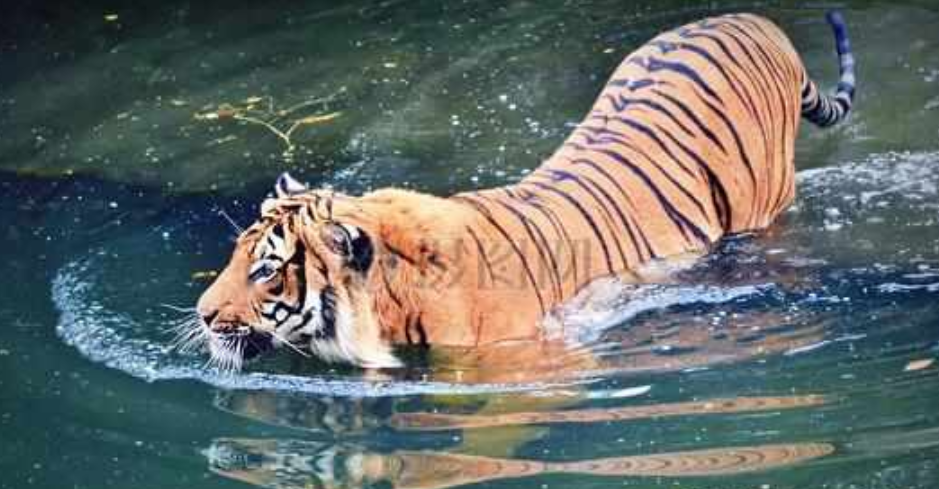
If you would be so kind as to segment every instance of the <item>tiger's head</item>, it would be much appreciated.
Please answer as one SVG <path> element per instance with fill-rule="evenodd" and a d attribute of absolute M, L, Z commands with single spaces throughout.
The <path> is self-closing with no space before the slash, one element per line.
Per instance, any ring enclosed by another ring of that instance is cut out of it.
<path fill-rule="evenodd" d="M 212 361 L 223 368 L 237 370 L 245 360 L 273 348 L 285 347 L 304 354 L 308 352 L 328 361 L 341 361 L 368 368 L 392 367 L 400 365 L 382 336 L 372 296 L 376 244 L 367 218 L 360 219 L 347 215 L 335 217 L 332 208 L 335 199 L 352 199 L 325 191 L 311 191 L 285 173 L 277 180 L 275 197 L 262 203 L 261 218 L 239 235 L 230 261 L 199 299 L 196 310 Z"/>

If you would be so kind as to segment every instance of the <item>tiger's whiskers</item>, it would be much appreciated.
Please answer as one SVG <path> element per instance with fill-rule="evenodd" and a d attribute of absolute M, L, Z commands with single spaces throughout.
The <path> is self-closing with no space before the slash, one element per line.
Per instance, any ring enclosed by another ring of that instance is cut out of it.
<path fill-rule="evenodd" d="M 183 354 L 188 354 L 198 350 L 202 350 L 207 342 L 208 338 L 206 333 L 200 329 L 198 330 L 193 329 L 181 334 L 176 341 L 174 341 L 173 347 Z"/>
<path fill-rule="evenodd" d="M 169 343 L 169 348 L 183 354 L 189 354 L 204 347 L 208 339 L 208 334 L 203 326 L 200 318 L 195 313 L 195 308 L 184 308 L 167 304 L 159 304 L 162 306 L 175 311 L 188 313 L 183 317 L 170 322 L 167 326 L 163 328 L 163 332 L 174 336 Z"/>
<path fill-rule="evenodd" d="M 186 313 L 196 313 L 196 307 L 184 307 L 166 303 L 159 303 L 158 305 L 165 308 L 169 309 L 175 312 Z"/>
<path fill-rule="evenodd" d="M 183 354 L 187 354 L 200 349 L 204 346 L 208 338 L 207 334 L 201 326 L 195 325 L 186 329 L 181 329 L 170 343 L 170 347 Z"/>
<path fill-rule="evenodd" d="M 231 337 L 221 339 L 212 350 L 210 358 L 204 363 L 204 368 L 216 369 L 222 374 L 230 375 L 240 371 L 243 365 L 244 342 L 241 337 Z"/>
<path fill-rule="evenodd" d="M 235 222 L 233 218 L 223 209 L 219 209 L 218 214 L 224 218 L 232 227 L 236 231 L 237 235 L 243 234 L 244 228 Z"/>
<path fill-rule="evenodd" d="M 291 349 L 305 358 L 309 358 L 311 354 L 304 352 L 287 340 L 282 336 L 278 333 L 274 331 L 268 332 L 276 339 L 282 343 L 286 345 Z"/>

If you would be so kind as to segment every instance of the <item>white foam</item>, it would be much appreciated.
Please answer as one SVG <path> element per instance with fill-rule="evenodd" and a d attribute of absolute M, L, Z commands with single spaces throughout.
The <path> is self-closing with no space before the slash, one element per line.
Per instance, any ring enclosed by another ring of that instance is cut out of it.
<path fill-rule="evenodd" d="M 884 154 L 871 156 L 867 160 L 799 171 L 796 178 L 800 196 L 809 198 L 828 197 L 829 209 L 838 209 L 834 206 L 842 202 L 865 207 L 880 207 L 885 198 L 898 196 L 907 201 L 917 202 L 930 201 L 939 194 L 939 152 L 892 152 Z"/>
<path fill-rule="evenodd" d="M 652 389 L 652 385 L 642 385 L 628 388 L 613 390 L 606 390 L 592 391 L 586 396 L 590 399 L 620 399 L 638 397 L 648 394 Z"/>
<path fill-rule="evenodd" d="M 588 286 L 573 299 L 551 313 L 543 322 L 550 336 L 559 337 L 573 344 L 588 344 L 596 341 L 603 332 L 615 326 L 620 325 L 642 314 L 655 311 L 661 311 L 677 306 L 703 304 L 721 304 L 765 294 L 776 288 L 772 284 L 730 286 L 659 284 L 630 284 L 614 279 L 599 280 Z"/>

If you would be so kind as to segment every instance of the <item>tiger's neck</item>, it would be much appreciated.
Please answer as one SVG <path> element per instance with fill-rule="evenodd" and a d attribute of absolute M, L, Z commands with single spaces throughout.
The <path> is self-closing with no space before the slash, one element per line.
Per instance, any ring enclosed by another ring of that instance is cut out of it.
<path fill-rule="evenodd" d="M 449 199 L 398 189 L 383 189 L 361 196 L 356 203 L 355 216 L 368 216 L 369 223 L 363 223 L 378 243 L 375 268 L 370 275 L 373 307 L 381 326 L 383 337 L 394 344 L 464 344 L 467 339 L 454 337 L 473 330 L 473 325 L 466 319 L 472 316 L 473 298 L 469 283 L 473 257 L 468 255 L 468 231 L 478 217 L 470 208 Z"/>

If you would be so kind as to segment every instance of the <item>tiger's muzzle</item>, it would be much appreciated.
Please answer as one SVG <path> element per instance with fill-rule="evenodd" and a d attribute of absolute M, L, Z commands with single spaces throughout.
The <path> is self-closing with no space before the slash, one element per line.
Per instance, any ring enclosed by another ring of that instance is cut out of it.
<path fill-rule="evenodd" d="M 209 341 L 228 349 L 235 345 L 241 344 L 239 350 L 243 360 L 250 360 L 275 348 L 273 335 L 255 328 L 247 324 L 227 321 L 216 321 L 212 322 L 204 322 L 203 326 L 209 331 Z"/>

